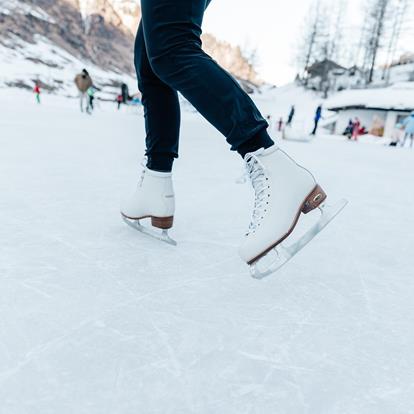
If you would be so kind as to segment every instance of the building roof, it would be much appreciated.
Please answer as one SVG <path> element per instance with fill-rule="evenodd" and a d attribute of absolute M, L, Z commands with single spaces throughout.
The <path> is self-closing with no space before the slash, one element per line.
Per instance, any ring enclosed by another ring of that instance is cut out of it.
<path fill-rule="evenodd" d="M 373 109 L 378 110 L 401 111 L 405 112 L 414 110 L 414 82 L 407 82 L 387 88 L 371 89 L 346 90 L 335 95 L 326 102 L 324 106 L 328 109 L 334 111 L 338 111 L 346 109 Z"/>
<path fill-rule="evenodd" d="M 325 60 L 318 62 L 313 63 L 310 67 L 307 68 L 307 71 L 311 77 L 322 76 L 323 74 L 333 70 L 347 70 L 332 60 L 326 59 Z"/>
<path fill-rule="evenodd" d="M 412 52 L 408 52 L 404 54 L 396 61 L 392 62 L 392 63 L 390 66 L 392 67 L 414 63 L 414 53 Z"/>

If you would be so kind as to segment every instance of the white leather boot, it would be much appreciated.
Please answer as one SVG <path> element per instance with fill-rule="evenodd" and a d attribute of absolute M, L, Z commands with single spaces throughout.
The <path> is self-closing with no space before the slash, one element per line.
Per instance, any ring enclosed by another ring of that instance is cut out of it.
<path fill-rule="evenodd" d="M 135 192 L 128 198 L 121 203 L 121 213 L 124 218 L 130 220 L 138 221 L 144 218 L 151 218 L 152 226 L 162 229 L 167 229 L 172 228 L 175 209 L 175 201 L 172 180 L 172 173 L 166 173 L 153 171 L 145 167 L 142 173 L 141 178 Z"/>
<path fill-rule="evenodd" d="M 318 207 L 326 198 L 326 194 L 317 184 L 312 174 L 307 170 L 299 165 L 283 151 L 275 145 L 267 149 L 261 149 L 253 153 L 247 154 L 245 158 L 246 166 L 255 194 L 255 204 L 249 229 L 239 250 L 241 258 L 250 265 L 256 262 L 277 246 L 291 234 L 297 223 L 301 213 L 307 213 Z"/>

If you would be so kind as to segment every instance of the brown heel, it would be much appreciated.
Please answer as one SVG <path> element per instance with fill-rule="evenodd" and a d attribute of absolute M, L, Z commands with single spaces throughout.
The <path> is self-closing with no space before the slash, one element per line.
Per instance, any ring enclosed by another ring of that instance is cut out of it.
<path fill-rule="evenodd" d="M 325 192 L 323 190 L 318 184 L 314 189 L 307 198 L 303 205 L 302 210 L 303 213 L 306 214 L 317 208 L 326 200 L 327 196 Z"/>
<path fill-rule="evenodd" d="M 157 228 L 165 230 L 170 229 L 173 225 L 173 216 L 169 217 L 165 217 L 163 218 L 155 217 L 151 217 L 151 220 L 152 226 Z"/>

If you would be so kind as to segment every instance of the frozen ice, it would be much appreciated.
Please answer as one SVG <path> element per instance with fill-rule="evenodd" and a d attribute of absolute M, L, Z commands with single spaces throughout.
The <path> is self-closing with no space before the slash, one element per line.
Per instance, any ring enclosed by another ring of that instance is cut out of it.
<path fill-rule="evenodd" d="M 234 183 L 242 170 L 241 159 L 229 150 L 224 139 L 197 114 L 183 112 L 181 155 L 174 169 L 178 215 L 170 235 L 179 242 L 177 248 L 148 238 L 125 225 L 119 215 L 119 198 L 137 183 L 144 146 L 143 117 L 129 110 L 117 112 L 114 104 L 101 104 L 93 117 L 78 113 L 77 101 L 45 95 L 39 107 L 29 93 L 0 89 L 0 412 L 7 414 L 188 414 L 257 414 L 414 413 L 414 185 L 414 151 L 371 144 L 346 142 L 341 138 L 319 136 L 312 143 L 282 142 L 281 146 L 313 171 L 332 200 L 347 198 L 350 203 L 342 214 L 277 274 L 260 282 L 250 277 L 248 267 L 237 257 L 237 246 L 249 223 L 252 198 L 249 186 Z"/>

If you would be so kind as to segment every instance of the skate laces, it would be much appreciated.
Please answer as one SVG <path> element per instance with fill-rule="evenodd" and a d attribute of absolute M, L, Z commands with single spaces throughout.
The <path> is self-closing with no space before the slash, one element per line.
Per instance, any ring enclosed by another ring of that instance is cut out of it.
<path fill-rule="evenodd" d="M 146 169 L 147 158 L 146 156 L 141 160 L 140 164 L 142 168 L 141 174 L 140 178 L 138 182 L 138 187 L 141 187 L 144 180 Z"/>
<path fill-rule="evenodd" d="M 251 221 L 246 236 L 255 231 L 260 224 L 260 222 L 263 218 L 266 211 L 266 207 L 268 203 L 268 185 L 264 167 L 256 155 L 251 154 L 246 157 L 246 173 L 249 177 L 255 193 L 255 201 Z"/>

